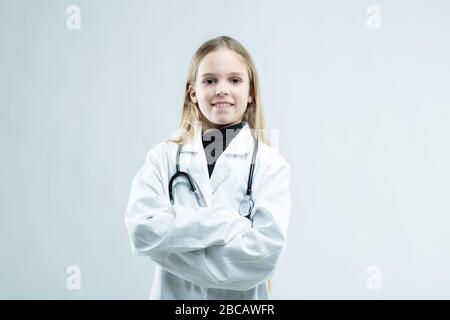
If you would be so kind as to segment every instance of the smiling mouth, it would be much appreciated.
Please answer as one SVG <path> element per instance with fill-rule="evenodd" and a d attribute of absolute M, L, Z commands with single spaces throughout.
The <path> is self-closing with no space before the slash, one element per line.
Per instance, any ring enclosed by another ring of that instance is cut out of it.
<path fill-rule="evenodd" d="M 233 104 L 225 103 L 227 104 L 212 104 L 212 107 L 216 107 L 221 108 L 231 107 L 235 105 Z"/>

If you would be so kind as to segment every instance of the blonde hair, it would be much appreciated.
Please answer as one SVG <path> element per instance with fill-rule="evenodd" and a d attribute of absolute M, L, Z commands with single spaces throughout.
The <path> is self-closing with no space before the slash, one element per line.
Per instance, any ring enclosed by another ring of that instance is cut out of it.
<path fill-rule="evenodd" d="M 196 123 L 201 121 L 201 112 L 197 104 L 193 103 L 190 97 L 190 90 L 194 85 L 196 81 L 199 66 L 203 58 L 208 54 L 223 48 L 230 49 L 242 57 L 246 65 L 250 84 L 250 92 L 253 97 L 252 101 L 247 107 L 242 120 L 248 123 L 248 124 L 258 139 L 268 145 L 271 145 L 266 133 L 266 128 L 260 92 L 260 88 L 259 79 L 255 65 L 250 54 L 244 46 L 236 40 L 227 36 L 220 36 L 209 40 L 202 44 L 197 50 L 191 60 L 185 86 L 184 99 L 179 129 L 175 138 L 168 141 L 179 143 L 195 138 Z M 267 285 L 270 292 L 272 291 L 272 286 L 271 279 L 268 279 Z"/>
<path fill-rule="evenodd" d="M 236 40 L 227 36 L 220 36 L 207 41 L 200 46 L 192 58 L 189 68 L 185 86 L 184 99 L 181 116 L 181 120 L 175 137 L 169 141 L 180 143 L 185 139 L 189 140 L 194 138 L 196 126 L 195 124 L 201 120 L 201 112 L 197 104 L 193 103 L 190 97 L 190 90 L 195 84 L 197 76 L 198 68 L 203 58 L 208 54 L 223 48 L 230 49 L 242 57 L 246 65 L 248 73 L 250 85 L 250 92 L 253 97 L 252 102 L 248 104 L 242 120 L 248 123 L 250 127 L 254 132 L 259 140 L 270 145 L 266 132 L 265 123 L 261 100 L 259 78 L 253 60 L 246 48 Z"/>

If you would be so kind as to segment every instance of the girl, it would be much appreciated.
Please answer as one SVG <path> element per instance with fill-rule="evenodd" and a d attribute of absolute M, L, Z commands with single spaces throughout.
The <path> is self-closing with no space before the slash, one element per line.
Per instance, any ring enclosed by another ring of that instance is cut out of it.
<path fill-rule="evenodd" d="M 205 42 L 196 52 L 191 62 L 185 89 L 185 95 L 181 118 L 180 129 L 174 139 L 160 143 L 148 152 L 143 166 L 136 175 L 133 181 L 125 218 L 132 249 L 135 254 L 147 256 L 157 264 L 150 299 L 270 299 L 270 279 L 285 248 L 291 207 L 289 187 L 290 179 L 289 165 L 267 141 L 258 78 L 254 63 L 247 50 L 237 41 L 229 37 L 221 36 Z"/>

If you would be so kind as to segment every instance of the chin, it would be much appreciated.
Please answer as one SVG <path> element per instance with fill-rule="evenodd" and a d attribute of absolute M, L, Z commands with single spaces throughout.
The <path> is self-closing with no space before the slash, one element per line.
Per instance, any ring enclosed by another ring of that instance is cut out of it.
<path fill-rule="evenodd" d="M 217 125 L 226 125 L 231 123 L 234 122 L 232 119 L 227 120 L 221 119 L 214 122 Z"/>

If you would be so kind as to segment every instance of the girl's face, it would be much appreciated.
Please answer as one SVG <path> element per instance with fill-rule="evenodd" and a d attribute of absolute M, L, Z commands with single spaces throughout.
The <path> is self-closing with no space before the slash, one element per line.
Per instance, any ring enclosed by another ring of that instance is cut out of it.
<path fill-rule="evenodd" d="M 194 88 L 191 87 L 190 94 L 191 100 L 198 105 L 202 115 L 202 124 L 204 129 L 221 127 L 234 124 L 241 122 L 248 104 L 252 102 L 253 98 L 250 94 L 250 86 L 248 74 L 245 62 L 238 54 L 231 50 L 224 48 L 207 54 L 202 60 L 199 65 L 197 73 L 197 77 Z"/>

